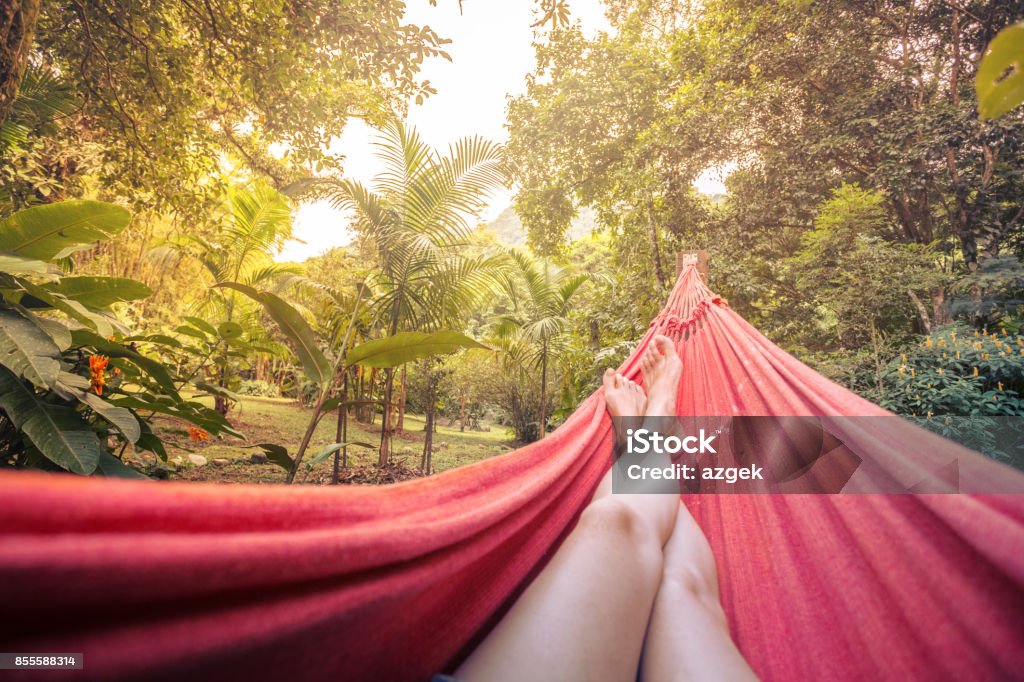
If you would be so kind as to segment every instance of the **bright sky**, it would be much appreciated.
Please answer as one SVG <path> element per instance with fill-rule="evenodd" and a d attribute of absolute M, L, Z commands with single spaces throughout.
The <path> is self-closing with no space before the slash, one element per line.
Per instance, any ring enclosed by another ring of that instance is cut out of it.
<path fill-rule="evenodd" d="M 420 106 L 410 105 L 407 123 L 415 127 L 428 144 L 443 149 L 463 136 L 477 134 L 502 143 L 508 139 L 504 128 L 507 96 L 519 94 L 525 89 L 525 76 L 534 68 L 533 31 L 535 3 L 530 0 L 495 2 L 491 0 L 463 0 L 461 16 L 457 0 L 439 0 L 435 8 L 426 0 L 409 0 L 405 21 L 418 25 L 428 25 L 441 36 L 453 40 L 446 48 L 453 60 L 434 59 L 424 63 L 421 74 L 438 91 Z M 293 231 L 298 240 L 287 242 L 277 261 L 300 261 L 349 242 L 348 216 L 323 202 L 303 204 L 297 212 Z M 381 169 L 373 155 L 371 144 L 374 130 L 355 118 L 332 144 L 330 152 L 346 155 L 344 171 L 348 176 L 369 185 Z M 585 35 L 590 36 L 609 27 L 600 0 L 570 0 L 572 19 L 581 23 Z M 511 203 L 511 192 L 501 191 L 492 198 L 482 218 L 490 221 Z M 713 173 L 706 173 L 696 183 L 698 190 L 709 193 L 725 192 L 721 180 Z"/>

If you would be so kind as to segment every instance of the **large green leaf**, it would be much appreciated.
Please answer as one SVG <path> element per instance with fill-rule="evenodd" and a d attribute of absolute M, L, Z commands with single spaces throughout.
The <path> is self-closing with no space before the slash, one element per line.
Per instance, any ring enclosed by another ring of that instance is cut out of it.
<path fill-rule="evenodd" d="M 97 468 L 96 473 L 109 477 L 149 480 L 149 477 L 134 469 L 124 464 L 121 460 L 109 453 L 105 451 L 101 453 Z"/>
<path fill-rule="evenodd" d="M 57 266 L 37 260 L 28 258 L 0 250 L 0 272 L 23 275 L 26 274 L 50 276 L 59 276 L 62 272 Z"/>
<path fill-rule="evenodd" d="M 131 442 L 136 442 L 141 434 L 141 426 L 135 415 L 129 409 L 111 404 L 92 391 L 90 381 L 84 377 L 73 373 L 62 371 L 54 388 L 57 393 L 66 400 L 75 400 L 89 408 L 113 425 Z"/>
<path fill-rule="evenodd" d="M 12 422 L 47 458 L 65 469 L 78 474 L 89 474 L 95 470 L 102 451 L 99 439 L 79 413 L 69 407 L 48 403 L 38 398 L 35 393 L 14 374 L 5 368 L 0 367 L 0 406 Z"/>
<path fill-rule="evenodd" d="M 450 331 L 430 332 L 401 332 L 391 337 L 370 341 L 352 348 L 346 357 L 346 364 L 380 368 L 392 368 L 419 359 L 431 356 L 452 353 L 462 349 L 488 349 L 484 345 L 460 333 Z"/>
<path fill-rule="evenodd" d="M 112 405 L 94 393 L 86 391 L 75 396 L 81 401 L 117 428 L 129 442 L 135 443 L 141 435 L 141 428 L 137 419 L 129 409 Z"/>
<path fill-rule="evenodd" d="M 0 242 L 5 250 L 25 258 L 47 261 L 67 251 L 71 247 L 111 238 L 123 230 L 130 220 L 131 214 L 125 209 L 110 203 L 88 200 L 74 200 L 32 207 L 18 212 L 0 222 Z"/>
<path fill-rule="evenodd" d="M 65 278 L 47 288 L 62 295 L 68 299 L 76 301 L 84 305 L 96 308 L 104 308 L 118 302 L 142 299 L 146 298 L 152 294 L 152 290 L 145 284 L 136 280 L 116 277 L 79 276 Z"/>
<path fill-rule="evenodd" d="M 154 434 L 150 425 L 144 421 L 140 421 L 141 434 L 135 445 L 136 450 L 147 450 L 154 453 L 162 460 L 166 462 L 168 458 L 164 445 L 160 438 Z"/>
<path fill-rule="evenodd" d="M 223 283 L 216 286 L 231 288 L 240 292 L 262 304 L 268 313 L 289 340 L 308 378 L 317 383 L 322 385 L 331 379 L 332 371 L 330 362 L 316 344 L 314 333 L 305 320 L 294 307 L 270 292 L 260 291 L 248 286 L 236 283 Z"/>
<path fill-rule="evenodd" d="M 28 319 L 10 311 L 0 310 L 0 363 L 20 377 L 24 377 L 40 388 L 49 388 L 56 382 L 59 371 L 59 360 L 60 350 L 48 334 Z"/>
<path fill-rule="evenodd" d="M 294 467 L 294 461 L 288 454 L 287 448 L 278 444 L 268 443 L 263 443 L 250 447 L 255 447 L 261 449 L 267 457 L 269 461 L 279 466 L 287 471 L 291 471 Z"/>
<path fill-rule="evenodd" d="M 72 343 L 72 339 L 70 330 L 62 321 L 55 319 L 38 316 L 32 321 L 46 333 L 62 352 L 68 349 Z"/>
<path fill-rule="evenodd" d="M 364 442 L 352 441 L 354 442 L 334 443 L 325 447 L 306 463 L 307 470 L 311 470 L 314 466 L 342 448 L 351 446 L 368 448 L 369 449 L 375 449 L 376 446 Z"/>
<path fill-rule="evenodd" d="M 111 324 L 102 314 L 88 310 L 82 303 L 70 299 L 52 290 L 48 285 L 37 285 L 23 278 L 17 278 L 18 284 L 28 293 L 28 297 L 23 297 L 22 304 L 31 307 L 49 307 L 60 311 L 69 317 L 95 331 L 104 338 L 108 337 L 114 332 Z"/>
<path fill-rule="evenodd" d="M 1024 102 L 1024 22 L 1005 27 L 991 42 L 979 66 L 975 80 L 980 116 L 983 120 L 998 117 Z"/>
<path fill-rule="evenodd" d="M 226 388 L 204 381 L 195 381 L 194 386 L 199 390 L 210 395 L 217 396 L 230 400 L 236 403 L 240 402 L 239 396 L 235 393 Z"/>

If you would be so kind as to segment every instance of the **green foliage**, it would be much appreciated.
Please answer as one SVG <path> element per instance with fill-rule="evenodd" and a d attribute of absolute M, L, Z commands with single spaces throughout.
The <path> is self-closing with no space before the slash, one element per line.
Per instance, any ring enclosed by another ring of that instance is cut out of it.
<path fill-rule="evenodd" d="M 24 383 L 5 366 L 0 371 L 0 405 L 7 419 L 29 444 L 36 451 L 58 466 L 74 473 L 89 474 L 96 469 L 101 451 L 100 441 L 95 431 L 74 408 L 66 405 L 51 404 L 39 398 L 31 385 Z"/>
<path fill-rule="evenodd" d="M 509 251 L 514 268 L 502 279 L 502 288 L 510 309 L 498 312 L 491 321 L 490 330 L 504 354 L 506 372 L 523 382 L 525 372 L 538 372 L 540 380 L 538 414 L 536 426 L 537 437 L 543 437 L 546 433 L 549 414 L 548 395 L 549 378 L 566 349 L 570 309 L 575 296 L 592 277 L 586 273 L 575 273 L 570 269 L 557 267 L 549 261 L 535 259 L 522 251 Z M 514 421 L 524 427 L 532 423 L 522 417 L 530 409 L 519 393 L 512 393 Z M 517 428 L 517 437 L 526 440 L 533 434 Z"/>
<path fill-rule="evenodd" d="M 947 279 L 935 268 L 936 256 L 929 248 L 915 244 L 905 244 L 885 239 L 893 230 L 883 207 L 884 197 L 880 193 L 861 189 L 855 185 L 843 185 L 821 206 L 813 228 L 802 235 L 802 249 L 787 263 L 793 270 L 795 285 L 803 304 L 813 308 L 817 319 L 812 334 L 824 332 L 846 348 L 877 343 L 882 336 L 908 335 L 918 314 L 913 302 L 915 295 L 928 301 L 931 290 L 943 286 Z"/>
<path fill-rule="evenodd" d="M 451 331 L 429 332 L 400 332 L 393 336 L 366 342 L 351 349 L 345 357 L 346 364 L 380 368 L 392 368 L 424 358 L 453 353 L 465 349 L 488 349 L 484 345 L 460 333 Z"/>
<path fill-rule="evenodd" d="M 63 129 L 62 125 L 81 103 L 72 95 L 70 88 L 45 67 L 29 64 L 24 74 L 18 93 L 6 118 L 0 125 L 0 156 L 7 162 L 0 165 L 0 214 L 9 214 L 16 209 L 58 199 L 69 181 L 62 172 L 54 172 L 54 167 L 64 164 L 60 134 Z"/>
<path fill-rule="evenodd" d="M 975 78 L 980 118 L 985 119 L 997 118 L 1024 102 L 1024 23 L 1016 23 L 1001 30 L 989 45 L 979 67 Z"/>
<path fill-rule="evenodd" d="M 81 116 L 65 145 L 75 164 L 96 174 L 105 190 L 133 202 L 136 210 L 174 211 L 197 221 L 224 187 L 213 181 L 223 157 L 231 158 L 252 171 L 282 184 L 305 169 L 338 169 L 341 158 L 323 153 L 353 115 L 381 119 L 385 111 L 402 110 L 409 99 L 427 96 L 434 90 L 417 75 L 424 60 L 444 56 L 444 40 L 429 28 L 403 23 L 404 1 L 318 0 L 299 3 L 225 1 L 205 3 L 154 0 L 144 4 L 123 0 L 97 4 L 61 0 L 43 4 L 35 36 L 37 54 L 81 99 Z M 270 145 L 282 145 L 289 150 L 283 159 L 274 158 Z"/>
<path fill-rule="evenodd" d="M 426 145 L 414 129 L 408 129 L 398 120 L 389 121 L 376 145 L 385 168 L 371 189 L 357 182 L 330 180 L 320 184 L 319 191 L 339 208 L 352 210 L 356 217 L 354 228 L 363 247 L 375 257 L 376 271 L 371 283 L 373 308 L 389 334 L 412 328 L 436 329 L 456 321 L 486 292 L 498 263 L 492 258 L 464 250 L 473 226 L 468 220 L 483 208 L 488 194 L 502 186 L 506 179 L 501 146 L 474 136 L 454 143 L 445 157 Z"/>
<path fill-rule="evenodd" d="M 224 282 L 217 285 L 239 291 L 255 301 L 263 305 L 265 310 L 277 324 L 279 329 L 288 339 L 307 377 L 313 382 L 320 385 L 326 385 L 332 376 L 331 362 L 318 346 L 312 329 L 299 312 L 281 298 L 269 292 L 257 290 L 250 286 L 231 282 Z"/>
<path fill-rule="evenodd" d="M 281 393 L 280 387 L 276 384 L 261 380 L 243 380 L 240 384 L 236 392 L 240 395 L 256 396 L 261 397 L 279 397 Z"/>
<path fill-rule="evenodd" d="M 56 262 L 85 244 L 120 232 L 130 219 L 125 209 L 99 202 L 74 201 L 25 209 L 0 222 L 0 238 L 19 255 L 6 254 L 0 262 L 0 449 L 0 462 L 8 466 L 56 467 L 76 473 L 130 476 L 118 457 L 130 443 L 166 459 L 165 450 L 147 422 L 155 413 L 171 415 L 212 433 L 234 433 L 227 421 L 198 402 L 184 399 L 178 390 L 192 379 L 177 377 L 173 370 L 137 351 L 139 342 L 165 348 L 183 349 L 180 343 L 168 337 L 127 337 L 127 329 L 110 310 L 115 304 L 148 296 L 149 290 L 143 283 L 123 278 L 65 276 Z M 198 382 L 191 387 L 204 392 Z"/>
<path fill-rule="evenodd" d="M 989 331 L 979 331 L 962 324 L 953 324 L 939 328 L 905 353 L 885 365 L 879 387 L 866 395 L 887 409 L 912 418 L 927 428 L 1002 460 L 1023 464 L 1008 442 L 1017 442 L 1024 434 L 1018 418 L 1024 415 L 1024 336 L 1007 333 L 1005 328 Z"/>
<path fill-rule="evenodd" d="M 306 462 L 306 469 L 311 470 L 315 465 L 342 449 L 348 447 L 361 447 L 369 449 L 375 449 L 373 445 L 368 443 L 357 441 L 349 441 L 345 442 L 328 445 Z"/>
<path fill-rule="evenodd" d="M 272 302 L 281 300 L 275 293 L 256 290 L 284 282 L 297 275 L 297 268 L 275 263 L 272 256 L 291 235 L 292 224 L 291 207 L 285 196 L 263 182 L 254 182 L 246 186 L 236 186 L 228 191 L 218 217 L 219 229 L 211 239 L 192 234 L 172 245 L 177 252 L 191 257 L 201 263 L 213 284 L 206 296 L 193 307 L 196 316 L 185 316 L 196 329 L 183 332 L 194 337 L 197 329 L 210 351 L 199 356 L 209 359 L 215 369 L 217 385 L 223 389 L 235 388 L 240 370 L 259 355 L 277 355 L 271 336 L 266 331 L 257 305 L 265 298 Z M 266 309 L 284 333 L 299 333 L 305 322 L 279 305 L 271 305 Z M 217 410 L 227 414 L 229 400 L 222 395 L 217 397 Z M 314 344 L 309 347 L 318 352 Z"/>
<path fill-rule="evenodd" d="M 62 258 L 86 247 L 90 242 L 110 239 L 125 229 L 130 219 L 130 213 L 122 207 L 104 202 L 76 200 L 38 206 L 17 212 L 0 222 L 0 241 L 7 252 L 25 258 L 43 261 Z"/>
<path fill-rule="evenodd" d="M 898 413 L 916 416 L 956 415 L 1019 416 L 1024 414 L 1024 337 L 1007 333 L 1002 329 L 984 333 L 961 324 L 953 324 L 938 329 L 905 354 L 887 364 L 883 376 L 885 383 L 880 405 Z"/>

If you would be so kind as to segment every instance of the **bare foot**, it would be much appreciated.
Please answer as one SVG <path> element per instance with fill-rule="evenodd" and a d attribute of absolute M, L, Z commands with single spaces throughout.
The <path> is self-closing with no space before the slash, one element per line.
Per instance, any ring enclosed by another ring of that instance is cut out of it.
<path fill-rule="evenodd" d="M 603 380 L 607 409 L 612 417 L 635 417 L 644 415 L 646 398 L 643 389 L 638 385 L 610 368 L 604 373 Z"/>
<path fill-rule="evenodd" d="M 676 352 L 673 342 L 664 335 L 656 335 L 640 360 L 644 381 L 644 385 L 648 396 L 645 414 L 649 416 L 675 416 L 677 392 L 681 376 L 682 364 Z"/>

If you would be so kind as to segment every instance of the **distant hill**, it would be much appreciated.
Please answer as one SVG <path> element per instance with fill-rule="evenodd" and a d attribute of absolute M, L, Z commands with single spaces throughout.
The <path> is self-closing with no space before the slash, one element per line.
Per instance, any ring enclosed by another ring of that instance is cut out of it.
<path fill-rule="evenodd" d="M 493 231 L 501 243 L 510 247 L 524 247 L 527 242 L 527 235 L 521 221 L 510 204 L 493 220 L 485 226 Z M 592 208 L 581 208 L 577 216 L 571 223 L 567 231 L 569 241 L 575 241 L 592 233 L 597 225 L 596 213 Z"/>

